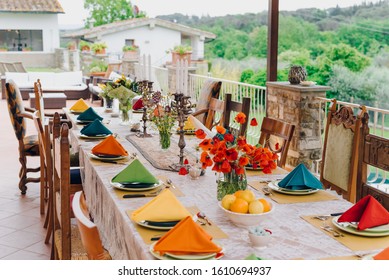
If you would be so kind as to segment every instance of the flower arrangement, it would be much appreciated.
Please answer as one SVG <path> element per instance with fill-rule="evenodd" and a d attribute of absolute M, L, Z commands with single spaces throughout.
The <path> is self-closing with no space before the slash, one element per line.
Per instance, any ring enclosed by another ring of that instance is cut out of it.
<path fill-rule="evenodd" d="M 203 140 L 199 145 L 202 150 L 200 161 L 201 161 L 204 169 L 211 166 L 213 171 L 225 173 L 230 173 L 233 171 L 239 175 L 243 174 L 245 166 L 252 165 L 254 169 L 260 167 L 267 174 L 272 172 L 277 166 L 275 162 L 278 158 L 278 155 L 272 152 L 267 148 L 261 147 L 259 144 L 253 145 L 248 144 L 244 136 L 240 136 L 237 138 L 222 126 L 216 126 L 217 134 L 213 139 L 206 139 L 206 133 L 202 130 L 196 130 L 195 134 L 198 138 Z M 240 124 L 246 123 L 246 117 L 244 113 L 238 113 L 234 120 Z M 251 127 L 257 125 L 256 119 L 252 119 L 250 123 Z"/>
<path fill-rule="evenodd" d="M 130 45 L 126 45 L 124 46 L 123 46 L 122 50 L 123 52 L 130 51 L 137 51 L 139 47 L 136 45 L 132 45 L 128 46 Z"/>
<path fill-rule="evenodd" d="M 162 97 L 161 92 L 156 92 L 152 98 L 156 106 L 153 113 L 151 117 L 151 121 L 155 124 L 159 132 L 160 138 L 160 142 L 162 149 L 166 149 L 170 147 L 170 141 L 171 131 L 176 121 L 176 117 L 173 114 L 171 109 L 169 100 L 170 100 L 169 96 Z"/>
<path fill-rule="evenodd" d="M 244 136 L 236 137 L 222 126 L 216 126 L 217 134 L 211 139 L 206 137 L 205 132 L 201 129 L 195 130 L 196 137 L 203 140 L 198 146 L 202 149 L 200 160 L 203 170 L 211 166 L 213 171 L 224 175 L 218 186 L 218 197 L 219 201 L 225 194 L 233 193 L 237 190 L 247 188 L 247 183 L 245 172 L 245 167 L 250 164 L 254 168 L 260 167 L 264 173 L 268 174 L 272 172 L 277 166 L 275 161 L 278 159 L 278 155 L 272 152 L 267 148 L 263 147 L 258 144 L 254 145 L 249 144 Z M 246 122 L 246 115 L 241 112 L 236 115 L 235 120 L 237 123 L 242 124 Z M 250 122 L 250 126 L 258 126 L 257 122 L 254 117 Z"/>

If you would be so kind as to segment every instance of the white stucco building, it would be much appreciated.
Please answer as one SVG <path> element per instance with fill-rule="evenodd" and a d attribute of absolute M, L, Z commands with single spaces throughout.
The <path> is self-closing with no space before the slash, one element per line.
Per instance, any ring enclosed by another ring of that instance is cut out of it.
<path fill-rule="evenodd" d="M 192 46 L 192 60 L 202 60 L 204 57 L 204 41 L 216 38 L 215 34 L 157 18 L 137 18 L 117 22 L 73 32 L 69 32 L 63 36 L 66 38 L 71 38 L 77 41 L 81 39 L 93 42 L 101 41 L 106 43 L 108 47 L 108 53 L 121 53 L 123 46 L 135 44 L 139 47 L 140 55 L 151 55 L 152 65 L 162 65 L 171 60 L 171 55 L 168 53 L 174 46 L 183 44 Z"/>
<path fill-rule="evenodd" d="M 35 52 L 52 52 L 59 47 L 59 37 L 58 14 L 64 12 L 60 4 L 57 0 L 0 0 L 0 48 L 4 48 L 11 52 L 19 52 L 25 50 L 29 50 Z"/>

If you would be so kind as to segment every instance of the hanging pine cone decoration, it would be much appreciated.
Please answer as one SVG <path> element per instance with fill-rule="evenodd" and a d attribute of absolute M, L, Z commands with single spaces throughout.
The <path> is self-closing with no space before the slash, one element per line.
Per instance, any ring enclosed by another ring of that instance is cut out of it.
<path fill-rule="evenodd" d="M 291 66 L 288 76 L 288 79 L 291 84 L 300 84 L 300 82 L 306 80 L 307 74 L 307 73 L 304 67 L 295 65 L 297 66 Z"/>

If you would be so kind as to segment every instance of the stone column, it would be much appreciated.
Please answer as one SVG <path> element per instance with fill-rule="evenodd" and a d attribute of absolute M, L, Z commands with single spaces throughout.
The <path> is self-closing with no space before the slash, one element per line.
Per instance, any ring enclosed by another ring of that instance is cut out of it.
<path fill-rule="evenodd" d="M 168 73 L 168 85 L 169 91 L 170 93 L 174 93 L 177 92 L 177 78 L 178 80 L 177 73 L 177 67 L 173 65 L 169 65 L 168 67 L 167 65 Z M 196 67 L 188 67 L 188 76 L 186 77 L 187 81 L 187 94 L 191 94 L 189 92 L 189 74 L 195 74 L 196 72 Z"/>
<path fill-rule="evenodd" d="M 286 167 L 291 169 L 301 163 L 305 164 L 311 171 L 315 171 L 315 165 L 317 160 L 321 158 L 322 152 L 322 134 L 324 130 L 323 126 L 324 114 L 324 103 L 321 107 L 317 97 L 326 97 L 326 92 L 332 88 L 325 86 L 311 86 L 307 87 L 298 85 L 292 85 L 288 82 L 267 82 L 267 116 L 273 118 L 282 120 L 296 125 L 295 130 L 289 149 Z"/>

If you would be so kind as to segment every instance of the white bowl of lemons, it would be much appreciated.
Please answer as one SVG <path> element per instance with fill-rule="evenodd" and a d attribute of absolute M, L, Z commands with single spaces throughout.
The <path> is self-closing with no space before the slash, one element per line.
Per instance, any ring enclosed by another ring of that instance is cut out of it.
<path fill-rule="evenodd" d="M 219 206 L 230 220 L 233 223 L 238 226 L 246 227 L 259 225 L 263 221 L 269 218 L 269 216 L 273 213 L 275 208 L 273 203 L 264 198 L 256 198 L 254 193 L 249 189 L 243 191 L 239 191 L 234 194 L 225 195 L 222 199 L 218 204 Z"/>

